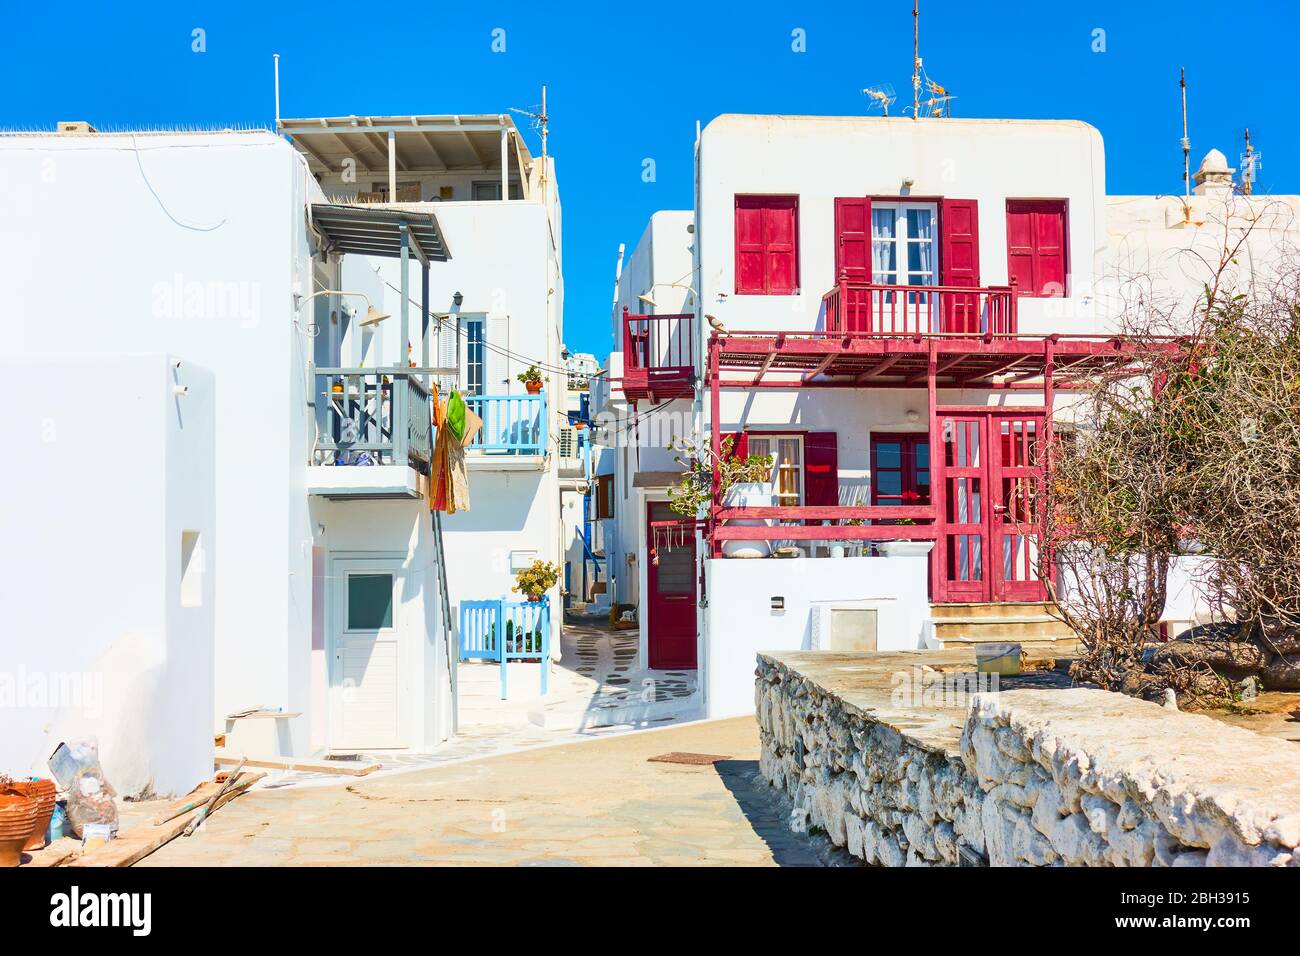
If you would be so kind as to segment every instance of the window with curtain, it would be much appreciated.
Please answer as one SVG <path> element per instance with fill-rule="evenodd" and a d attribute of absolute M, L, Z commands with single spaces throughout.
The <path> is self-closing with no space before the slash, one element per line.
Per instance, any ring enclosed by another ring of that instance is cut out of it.
<path fill-rule="evenodd" d="M 804 501 L 803 458 L 803 436 L 764 436 L 751 434 L 748 439 L 748 453 L 752 456 L 772 455 L 774 459 L 772 479 L 778 506 L 793 507 L 802 505 Z"/>
<path fill-rule="evenodd" d="M 922 286 L 937 285 L 936 221 L 938 208 L 932 203 L 886 203 L 873 201 L 871 207 L 872 229 L 872 280 L 874 284 Z"/>

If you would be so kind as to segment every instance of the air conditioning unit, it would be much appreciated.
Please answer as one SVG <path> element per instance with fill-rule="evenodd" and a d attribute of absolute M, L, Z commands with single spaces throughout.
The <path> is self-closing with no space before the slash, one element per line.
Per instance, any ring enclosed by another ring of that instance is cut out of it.
<path fill-rule="evenodd" d="M 812 620 L 811 649 L 845 653 L 877 651 L 877 642 L 880 602 L 847 601 L 814 603 L 811 610 Z"/>

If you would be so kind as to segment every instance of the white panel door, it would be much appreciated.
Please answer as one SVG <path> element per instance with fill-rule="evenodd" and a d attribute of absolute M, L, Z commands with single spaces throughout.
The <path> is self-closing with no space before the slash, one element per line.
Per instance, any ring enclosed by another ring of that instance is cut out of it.
<path fill-rule="evenodd" d="M 399 565 L 395 562 L 360 560 L 334 561 L 334 612 L 331 622 L 329 708 L 329 745 L 331 749 L 385 749 L 406 747 L 401 728 L 401 685 L 399 659 L 398 598 Z"/>

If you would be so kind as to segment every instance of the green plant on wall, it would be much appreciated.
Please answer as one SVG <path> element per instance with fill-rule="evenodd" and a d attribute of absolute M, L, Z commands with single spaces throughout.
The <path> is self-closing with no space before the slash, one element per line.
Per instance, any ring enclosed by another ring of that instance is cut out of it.
<path fill-rule="evenodd" d="M 677 450 L 676 460 L 685 469 L 678 483 L 669 491 L 670 507 L 677 513 L 690 518 L 697 517 L 707 508 L 713 497 L 713 470 L 716 459 L 721 480 L 720 493 L 724 498 L 733 485 L 744 483 L 765 483 L 771 480 L 774 459 L 772 455 L 749 455 L 741 460 L 732 454 L 734 439 L 730 436 L 722 440 L 719 454 L 715 457 L 708 442 L 698 439 L 683 439 L 669 446 L 669 450 Z"/>

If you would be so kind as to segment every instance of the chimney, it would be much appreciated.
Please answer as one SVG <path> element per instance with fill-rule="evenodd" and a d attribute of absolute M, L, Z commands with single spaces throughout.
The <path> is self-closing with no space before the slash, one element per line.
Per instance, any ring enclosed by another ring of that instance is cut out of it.
<path fill-rule="evenodd" d="M 1193 191 L 1195 195 L 1202 196 L 1231 194 L 1233 187 L 1232 178 L 1234 170 L 1228 166 L 1226 158 L 1222 152 L 1212 148 L 1205 156 L 1193 177 L 1195 185 Z"/>

